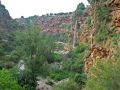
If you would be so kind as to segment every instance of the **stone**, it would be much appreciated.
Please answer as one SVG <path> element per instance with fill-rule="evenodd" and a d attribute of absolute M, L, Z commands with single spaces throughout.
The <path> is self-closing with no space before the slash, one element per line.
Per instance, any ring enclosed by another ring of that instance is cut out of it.
<path fill-rule="evenodd" d="M 42 81 L 38 81 L 38 83 L 36 89 L 37 90 L 52 90 L 52 87 L 51 86 L 46 84 L 46 83 Z"/>

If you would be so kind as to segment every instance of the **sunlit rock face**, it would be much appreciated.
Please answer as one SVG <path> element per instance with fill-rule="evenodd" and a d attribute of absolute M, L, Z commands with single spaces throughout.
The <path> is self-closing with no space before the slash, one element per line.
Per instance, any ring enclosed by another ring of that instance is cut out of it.
<path fill-rule="evenodd" d="M 79 18 L 80 24 L 80 29 L 82 33 L 81 32 L 80 39 L 81 44 L 82 43 L 86 43 L 89 38 L 90 40 L 90 34 L 92 33 L 93 25 L 92 27 L 93 21 L 93 10 L 91 6 L 89 5 L 88 5 L 85 10 L 84 13 L 84 15 Z M 91 21 L 91 25 L 90 28 L 87 28 L 86 26 L 86 22 L 85 22 L 87 17 L 90 17 Z"/>
<path fill-rule="evenodd" d="M 114 25 L 118 33 L 120 33 L 120 0 L 111 0 L 107 3 L 109 8 L 111 9 L 112 13 L 111 12 L 112 16 L 112 19 L 113 23 L 112 21 L 113 25 L 113 27 Z"/>

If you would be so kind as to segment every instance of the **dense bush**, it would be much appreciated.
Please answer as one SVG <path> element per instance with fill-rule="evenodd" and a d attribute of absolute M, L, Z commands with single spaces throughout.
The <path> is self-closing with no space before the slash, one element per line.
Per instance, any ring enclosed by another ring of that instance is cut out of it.
<path fill-rule="evenodd" d="M 88 16 L 86 19 L 85 23 L 88 30 L 90 28 L 91 24 L 91 18 Z"/>
<path fill-rule="evenodd" d="M 0 90 L 23 90 L 19 85 L 15 79 L 14 79 L 12 75 L 9 71 L 2 69 L 4 70 L 0 70 Z"/>
<path fill-rule="evenodd" d="M 50 74 L 50 78 L 54 80 L 55 81 L 59 81 L 67 78 L 71 76 L 71 73 L 68 71 L 63 70 L 59 70 L 57 71 L 51 73 L 53 74 Z"/>
<path fill-rule="evenodd" d="M 52 61 L 53 57 L 50 57 L 53 55 L 53 51 L 54 45 L 52 37 L 49 36 L 44 33 L 41 33 L 39 28 L 32 26 L 31 27 L 27 27 L 26 30 L 22 31 L 19 31 L 15 33 L 14 46 L 14 48 L 11 53 L 12 56 L 16 55 L 18 61 L 20 62 L 21 60 L 25 63 L 23 63 L 25 67 L 25 69 L 19 73 L 18 77 L 17 77 L 19 81 L 19 84 L 24 87 L 25 87 L 29 90 L 34 90 L 36 86 L 36 81 L 37 81 L 36 77 L 39 76 L 41 76 L 46 77 L 49 73 L 49 67 L 48 63 Z M 13 60 L 15 59 L 16 61 L 16 58 L 13 58 Z"/>
<path fill-rule="evenodd" d="M 93 74 L 87 79 L 86 88 L 85 90 L 119 90 L 120 88 L 120 61 L 116 61 L 112 62 L 109 60 L 109 62 L 101 62 L 97 63 L 97 64 L 96 66 L 91 68 L 90 72 Z"/>
<path fill-rule="evenodd" d="M 77 84 L 74 80 L 67 80 L 65 81 L 64 81 L 56 85 L 55 85 L 53 90 L 80 90 L 79 86 Z"/>

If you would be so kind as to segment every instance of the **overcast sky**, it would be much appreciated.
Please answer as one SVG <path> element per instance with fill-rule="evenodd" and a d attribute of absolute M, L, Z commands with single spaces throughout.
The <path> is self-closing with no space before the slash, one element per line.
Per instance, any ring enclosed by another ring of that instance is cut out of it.
<path fill-rule="evenodd" d="M 69 12 L 74 11 L 79 3 L 82 2 L 86 4 L 87 6 L 87 3 L 88 5 L 87 0 L 1 0 L 2 4 L 4 4 L 9 11 L 11 16 L 14 18 L 18 18 L 22 16 L 26 17 L 36 15 L 40 15 L 48 13 L 54 13 L 65 12 Z"/>

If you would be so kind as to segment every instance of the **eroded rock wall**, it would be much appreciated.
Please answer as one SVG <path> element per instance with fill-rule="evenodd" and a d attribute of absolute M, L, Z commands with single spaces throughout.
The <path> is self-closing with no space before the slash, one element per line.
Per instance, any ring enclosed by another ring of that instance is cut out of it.
<path fill-rule="evenodd" d="M 115 28 L 119 34 L 120 32 L 120 0 L 111 0 L 107 3 L 109 8 L 111 9 L 112 19 L 113 22 L 112 23 L 113 26 L 115 26 Z"/>
<path fill-rule="evenodd" d="M 3 32 L 10 31 L 11 27 L 13 21 L 8 11 L 5 7 L 5 6 L 0 3 L 0 32 Z"/>
<path fill-rule="evenodd" d="M 89 29 L 86 28 L 85 23 L 86 16 L 82 17 L 81 21 L 82 23 L 81 25 L 82 33 L 80 37 L 80 39 L 82 43 L 86 43 L 87 39 L 89 39 L 90 45 L 89 44 L 89 49 L 87 55 L 85 56 L 84 63 L 84 70 L 87 74 L 89 72 L 89 68 L 92 66 L 96 65 L 97 60 L 101 60 L 105 59 L 103 60 L 107 59 L 106 60 L 110 59 L 114 57 L 114 52 L 112 51 L 116 51 L 114 50 L 116 49 L 108 45 L 108 47 L 104 45 L 99 44 L 95 42 L 95 38 L 94 35 L 95 33 L 97 20 L 95 20 L 96 18 L 95 19 L 95 14 L 96 14 L 94 10 L 95 7 L 92 6 L 100 7 L 100 5 L 106 5 L 110 11 L 110 13 L 112 17 L 112 20 L 107 24 L 106 22 L 106 25 L 110 24 L 109 26 L 110 30 L 112 27 L 115 27 L 115 31 L 116 29 L 119 34 L 120 32 L 120 0 L 108 0 L 110 1 L 104 0 L 99 0 L 102 2 L 97 1 L 97 2 L 92 1 L 90 6 L 88 8 L 87 6 L 86 13 L 88 13 L 84 15 L 90 16 L 91 20 L 91 24 Z"/>

